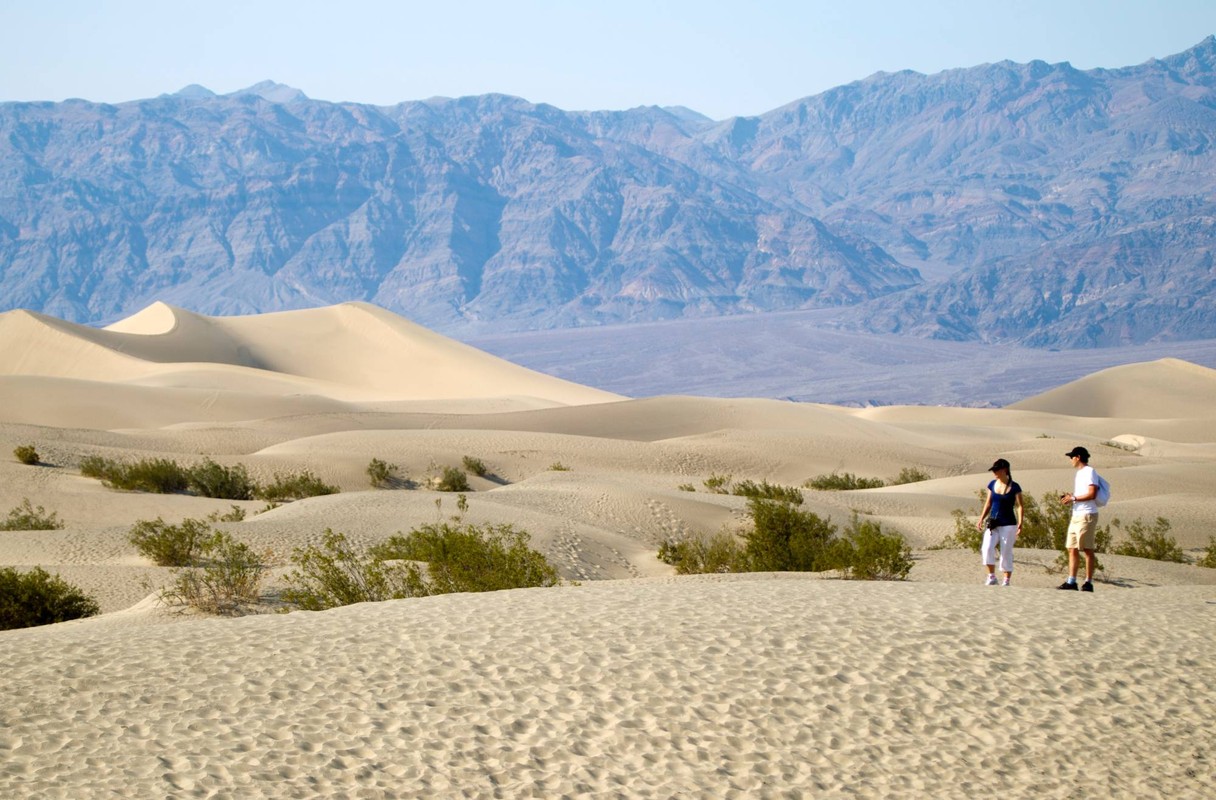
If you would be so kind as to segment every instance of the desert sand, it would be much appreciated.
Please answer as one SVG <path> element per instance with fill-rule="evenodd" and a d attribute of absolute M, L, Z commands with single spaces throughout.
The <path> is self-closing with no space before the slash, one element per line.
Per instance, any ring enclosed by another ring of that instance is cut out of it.
<path fill-rule="evenodd" d="M 1216 570 L 1108 555 L 1094 595 L 1055 591 L 1054 552 L 1016 550 L 1013 587 L 983 587 L 978 555 L 932 548 L 953 531 L 952 509 L 976 513 L 992 459 L 1009 458 L 1016 480 L 1034 497 L 1071 488 L 1067 449 L 1083 443 L 1116 492 L 1104 518 L 1169 520 L 1179 544 L 1196 556 L 1216 531 L 1216 371 L 1172 359 L 1116 367 L 1002 409 L 915 407 L 846 408 L 760 399 L 625 398 L 520 368 L 362 303 L 250 317 L 211 318 L 160 304 L 102 330 L 18 310 L 0 315 L 0 515 L 28 498 L 64 520 L 63 530 L 0 532 L 0 566 L 44 567 L 97 598 L 100 617 L 0 634 L 0 797 L 1031 797 L 1208 797 L 1216 776 Z M 472 478 L 465 520 L 521 526 L 570 583 L 560 587 L 394 601 L 322 611 L 212 618 L 163 606 L 155 595 L 172 573 L 141 558 L 126 537 L 135 520 L 197 518 L 230 509 L 232 501 L 114 491 L 78 473 L 86 455 L 245 464 L 257 478 L 306 468 L 343 491 L 272 508 L 246 501 L 247 519 L 217 526 L 273 556 L 281 574 L 292 551 L 336 529 L 362 547 L 455 512 L 455 497 L 426 489 L 370 489 L 365 468 L 376 457 L 418 483 L 467 455 L 483 460 L 490 473 Z M 906 466 L 929 473 L 929 481 L 855 492 L 805 492 L 806 507 L 843 525 L 855 511 L 908 538 L 917 561 L 906 583 L 852 583 L 824 573 L 678 577 L 654 555 L 663 538 L 740 528 L 746 520 L 744 499 L 705 490 L 711 475 L 795 485 L 830 471 L 890 479 Z M 10 454 L 33 443 L 44 463 L 26 467 Z"/>

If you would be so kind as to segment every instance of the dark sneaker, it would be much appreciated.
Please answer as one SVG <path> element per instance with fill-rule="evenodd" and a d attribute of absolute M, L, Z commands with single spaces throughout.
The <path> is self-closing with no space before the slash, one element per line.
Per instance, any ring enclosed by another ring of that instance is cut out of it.
<path fill-rule="evenodd" d="M 1077 590 L 1079 586 L 1075 583 L 1070 583 L 1066 581 L 1057 587 L 1057 589 L 1062 590 Z M 1092 592 L 1092 586 L 1090 590 Z"/>
<path fill-rule="evenodd" d="M 1081 585 L 1080 590 L 1086 592 L 1091 592 L 1095 591 L 1091 582 L 1088 581 Z"/>

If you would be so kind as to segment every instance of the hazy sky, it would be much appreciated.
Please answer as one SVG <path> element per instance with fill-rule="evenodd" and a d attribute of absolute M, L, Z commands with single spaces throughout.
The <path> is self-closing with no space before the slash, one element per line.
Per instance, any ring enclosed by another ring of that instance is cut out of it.
<path fill-rule="evenodd" d="M 500 92 L 568 109 L 622 109 L 642 105 L 684 105 L 715 118 L 762 113 L 796 99 L 882 71 L 909 69 L 927 73 L 1003 60 L 1069 62 L 1079 68 L 1128 66 L 1183 51 L 1216 31 L 1216 0 L 801 0 L 720 2 L 716 0 L 430 0 L 426 2 L 218 0 L 0 0 L 0 100 L 61 100 L 74 96 L 107 103 L 151 97 L 196 83 L 223 94 L 269 79 L 294 86 L 316 99 L 384 104 L 427 98 Z"/>

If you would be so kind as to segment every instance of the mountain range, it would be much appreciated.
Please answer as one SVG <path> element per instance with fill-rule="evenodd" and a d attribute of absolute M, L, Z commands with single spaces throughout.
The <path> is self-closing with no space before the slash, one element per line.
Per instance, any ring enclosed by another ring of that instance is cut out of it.
<path fill-rule="evenodd" d="M 833 325 L 845 330 L 1040 347 L 1101 347 L 1216 337 L 1213 247 L 1216 240 L 1216 37 L 1180 54 L 1121 69 L 1078 70 L 1065 63 L 991 64 L 934 74 L 880 73 L 754 117 L 715 121 L 684 108 L 643 107 L 624 111 L 568 111 L 503 95 L 413 101 L 387 107 L 313 100 L 294 88 L 267 82 L 224 96 L 195 85 L 170 95 L 113 105 L 85 101 L 0 103 L 0 309 L 24 308 L 79 322 L 111 322 L 159 300 L 208 314 L 243 314 L 366 300 L 454 336 L 831 307 Z"/>

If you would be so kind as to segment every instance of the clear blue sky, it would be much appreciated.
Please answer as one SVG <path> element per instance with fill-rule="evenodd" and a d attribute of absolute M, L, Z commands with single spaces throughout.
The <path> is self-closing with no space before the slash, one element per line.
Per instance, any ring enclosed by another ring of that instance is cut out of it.
<path fill-rule="evenodd" d="M 642 105 L 684 105 L 715 118 L 756 114 L 880 71 L 910 69 L 926 73 L 1002 60 L 1068 62 L 1079 68 L 1128 66 L 1183 51 L 1216 31 L 1216 0 L 831 0 L 720 2 L 716 0 L 430 0 L 426 2 L 227 0 L 0 0 L 0 100 L 62 100 L 72 96 L 108 103 L 150 97 L 196 83 L 223 94 L 269 79 L 290 85 L 317 99 L 385 104 L 424 98 L 500 92 L 568 109 L 622 109 Z"/>

